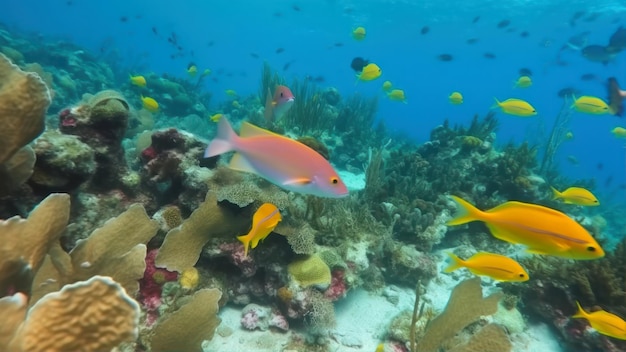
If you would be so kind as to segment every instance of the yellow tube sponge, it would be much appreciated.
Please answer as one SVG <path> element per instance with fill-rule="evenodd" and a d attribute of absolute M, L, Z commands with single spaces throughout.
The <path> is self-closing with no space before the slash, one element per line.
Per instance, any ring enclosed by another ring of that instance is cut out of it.
<path fill-rule="evenodd" d="M 123 287 L 108 277 L 96 276 L 91 279 L 64 286 L 61 291 L 46 295 L 29 310 L 26 319 L 9 345 L 8 351 L 51 352 L 74 351 L 109 351 L 125 341 L 133 341 L 137 338 L 140 311 L 138 303 L 127 295 Z"/>
<path fill-rule="evenodd" d="M 288 270 L 295 281 L 299 283 L 302 287 L 306 287 L 314 285 L 327 286 L 331 283 L 331 271 L 328 266 L 318 255 L 314 254 L 293 262 L 288 265 Z"/>
<path fill-rule="evenodd" d="M 44 82 L 37 74 L 24 72 L 10 62 L 6 56 L 0 54 L 0 126 L 0 165 L 11 158 L 13 154 L 36 138 L 44 129 L 45 113 L 51 101 L 50 93 Z"/>

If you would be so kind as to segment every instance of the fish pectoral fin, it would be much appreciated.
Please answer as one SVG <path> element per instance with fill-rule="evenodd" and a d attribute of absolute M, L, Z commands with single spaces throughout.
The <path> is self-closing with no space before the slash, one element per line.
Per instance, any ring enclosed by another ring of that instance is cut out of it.
<path fill-rule="evenodd" d="M 230 161 L 229 166 L 229 168 L 240 171 L 247 172 L 256 173 L 256 169 L 250 164 L 248 160 L 239 153 L 235 153 Z"/>
<path fill-rule="evenodd" d="M 543 255 L 547 255 L 550 254 L 545 251 L 538 249 L 531 248 L 527 248 L 526 251 L 526 253 L 532 254 Z"/>
<path fill-rule="evenodd" d="M 306 178 L 302 177 L 304 178 L 296 178 L 288 180 L 283 183 L 283 185 L 287 186 L 291 185 L 295 185 L 302 186 L 307 185 L 312 183 L 312 181 L 310 178 Z"/>

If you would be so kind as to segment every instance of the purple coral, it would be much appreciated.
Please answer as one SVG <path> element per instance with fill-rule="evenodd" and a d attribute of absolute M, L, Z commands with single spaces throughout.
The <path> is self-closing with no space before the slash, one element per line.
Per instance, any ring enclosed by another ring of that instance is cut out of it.
<path fill-rule="evenodd" d="M 221 244 L 219 248 L 222 253 L 225 254 L 229 261 L 236 266 L 242 271 L 243 276 L 248 277 L 252 277 L 257 271 L 258 267 L 252 256 L 245 256 L 243 246 L 238 242 L 233 242 L 229 243 L 225 243 Z"/>
<path fill-rule="evenodd" d="M 249 304 L 243 308 L 241 322 L 242 327 L 248 330 L 253 330 L 257 329 L 265 331 L 270 327 L 274 327 L 285 332 L 289 330 L 289 325 L 286 318 L 278 310 L 267 307 L 260 306 L 256 304 Z"/>
<path fill-rule="evenodd" d="M 162 286 L 165 282 L 177 280 L 178 274 L 155 266 L 155 259 L 158 253 L 158 249 L 151 249 L 147 254 L 145 259 L 146 265 L 143 278 L 139 282 L 140 286 L 139 297 L 140 302 L 147 312 L 146 320 L 146 324 L 150 326 L 158 319 L 158 308 L 161 303 Z"/>

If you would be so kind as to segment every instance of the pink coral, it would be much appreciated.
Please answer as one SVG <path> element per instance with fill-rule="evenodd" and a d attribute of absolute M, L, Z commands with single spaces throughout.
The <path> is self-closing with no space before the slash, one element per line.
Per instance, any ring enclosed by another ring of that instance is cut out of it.
<path fill-rule="evenodd" d="M 227 257 L 231 263 L 232 263 L 240 269 L 245 277 L 250 277 L 254 275 L 257 271 L 258 267 L 252 256 L 245 256 L 244 251 L 244 247 L 238 242 L 233 242 L 229 243 L 225 243 L 220 245 L 220 249 Z"/>
<path fill-rule="evenodd" d="M 337 269 L 332 271 L 331 276 L 331 283 L 327 290 L 324 292 L 324 296 L 332 301 L 335 301 L 345 296 L 348 290 L 348 287 L 345 281 L 345 271 Z"/>
<path fill-rule="evenodd" d="M 273 309 L 271 315 L 270 314 L 269 326 L 277 328 L 283 331 L 288 331 L 289 329 L 289 324 L 286 318 L 279 310 L 275 309 Z"/>
<path fill-rule="evenodd" d="M 254 330 L 259 327 L 259 321 L 260 319 L 257 310 L 253 309 L 249 310 L 243 314 L 241 319 L 241 323 L 244 328 L 248 330 Z"/>
<path fill-rule="evenodd" d="M 147 317 L 146 319 L 147 325 L 151 325 L 158 319 L 158 308 L 161 303 L 162 286 L 165 282 L 177 280 L 178 276 L 177 272 L 170 272 L 165 269 L 157 268 L 155 265 L 155 259 L 159 249 L 153 249 L 147 252 L 145 261 L 146 263 L 146 267 L 143 278 L 139 281 L 140 285 L 139 300 L 147 312 Z"/>

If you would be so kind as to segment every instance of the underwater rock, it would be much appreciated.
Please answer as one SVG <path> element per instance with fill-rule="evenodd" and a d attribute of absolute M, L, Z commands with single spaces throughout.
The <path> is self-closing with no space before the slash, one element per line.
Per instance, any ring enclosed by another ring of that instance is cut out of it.
<path fill-rule="evenodd" d="M 258 329 L 264 331 L 271 327 L 277 328 L 283 331 L 289 331 L 289 325 L 285 317 L 279 311 L 266 307 L 260 306 L 256 304 L 248 304 L 242 309 L 241 326 L 248 330 L 253 330 Z"/>
<path fill-rule="evenodd" d="M 95 158 L 95 153 L 93 149 L 84 143 L 76 136 L 62 134 L 55 130 L 51 130 L 44 133 L 36 142 L 34 147 L 37 158 L 35 165 L 33 174 L 29 182 L 33 187 L 44 191 L 44 193 L 61 191 L 68 192 L 76 189 L 81 185 L 92 177 L 96 169 Z"/>
<path fill-rule="evenodd" d="M 387 270 L 386 281 L 395 283 L 409 285 L 413 285 L 418 278 L 423 283 L 428 281 L 437 275 L 437 267 L 433 258 L 429 255 L 418 251 L 412 246 L 398 244 L 396 243 L 392 245 L 391 252 L 386 256 L 387 266 L 392 270 Z"/>
<path fill-rule="evenodd" d="M 111 90 L 106 90 L 93 95 L 85 95 L 82 102 L 75 106 L 62 110 L 59 114 L 59 129 L 63 133 L 77 136 L 84 143 L 90 146 L 95 151 L 96 170 L 90 184 L 91 188 L 99 191 L 115 189 L 120 185 L 120 180 L 127 171 L 122 142 L 128 124 L 129 114 L 129 104 L 121 94 Z"/>

